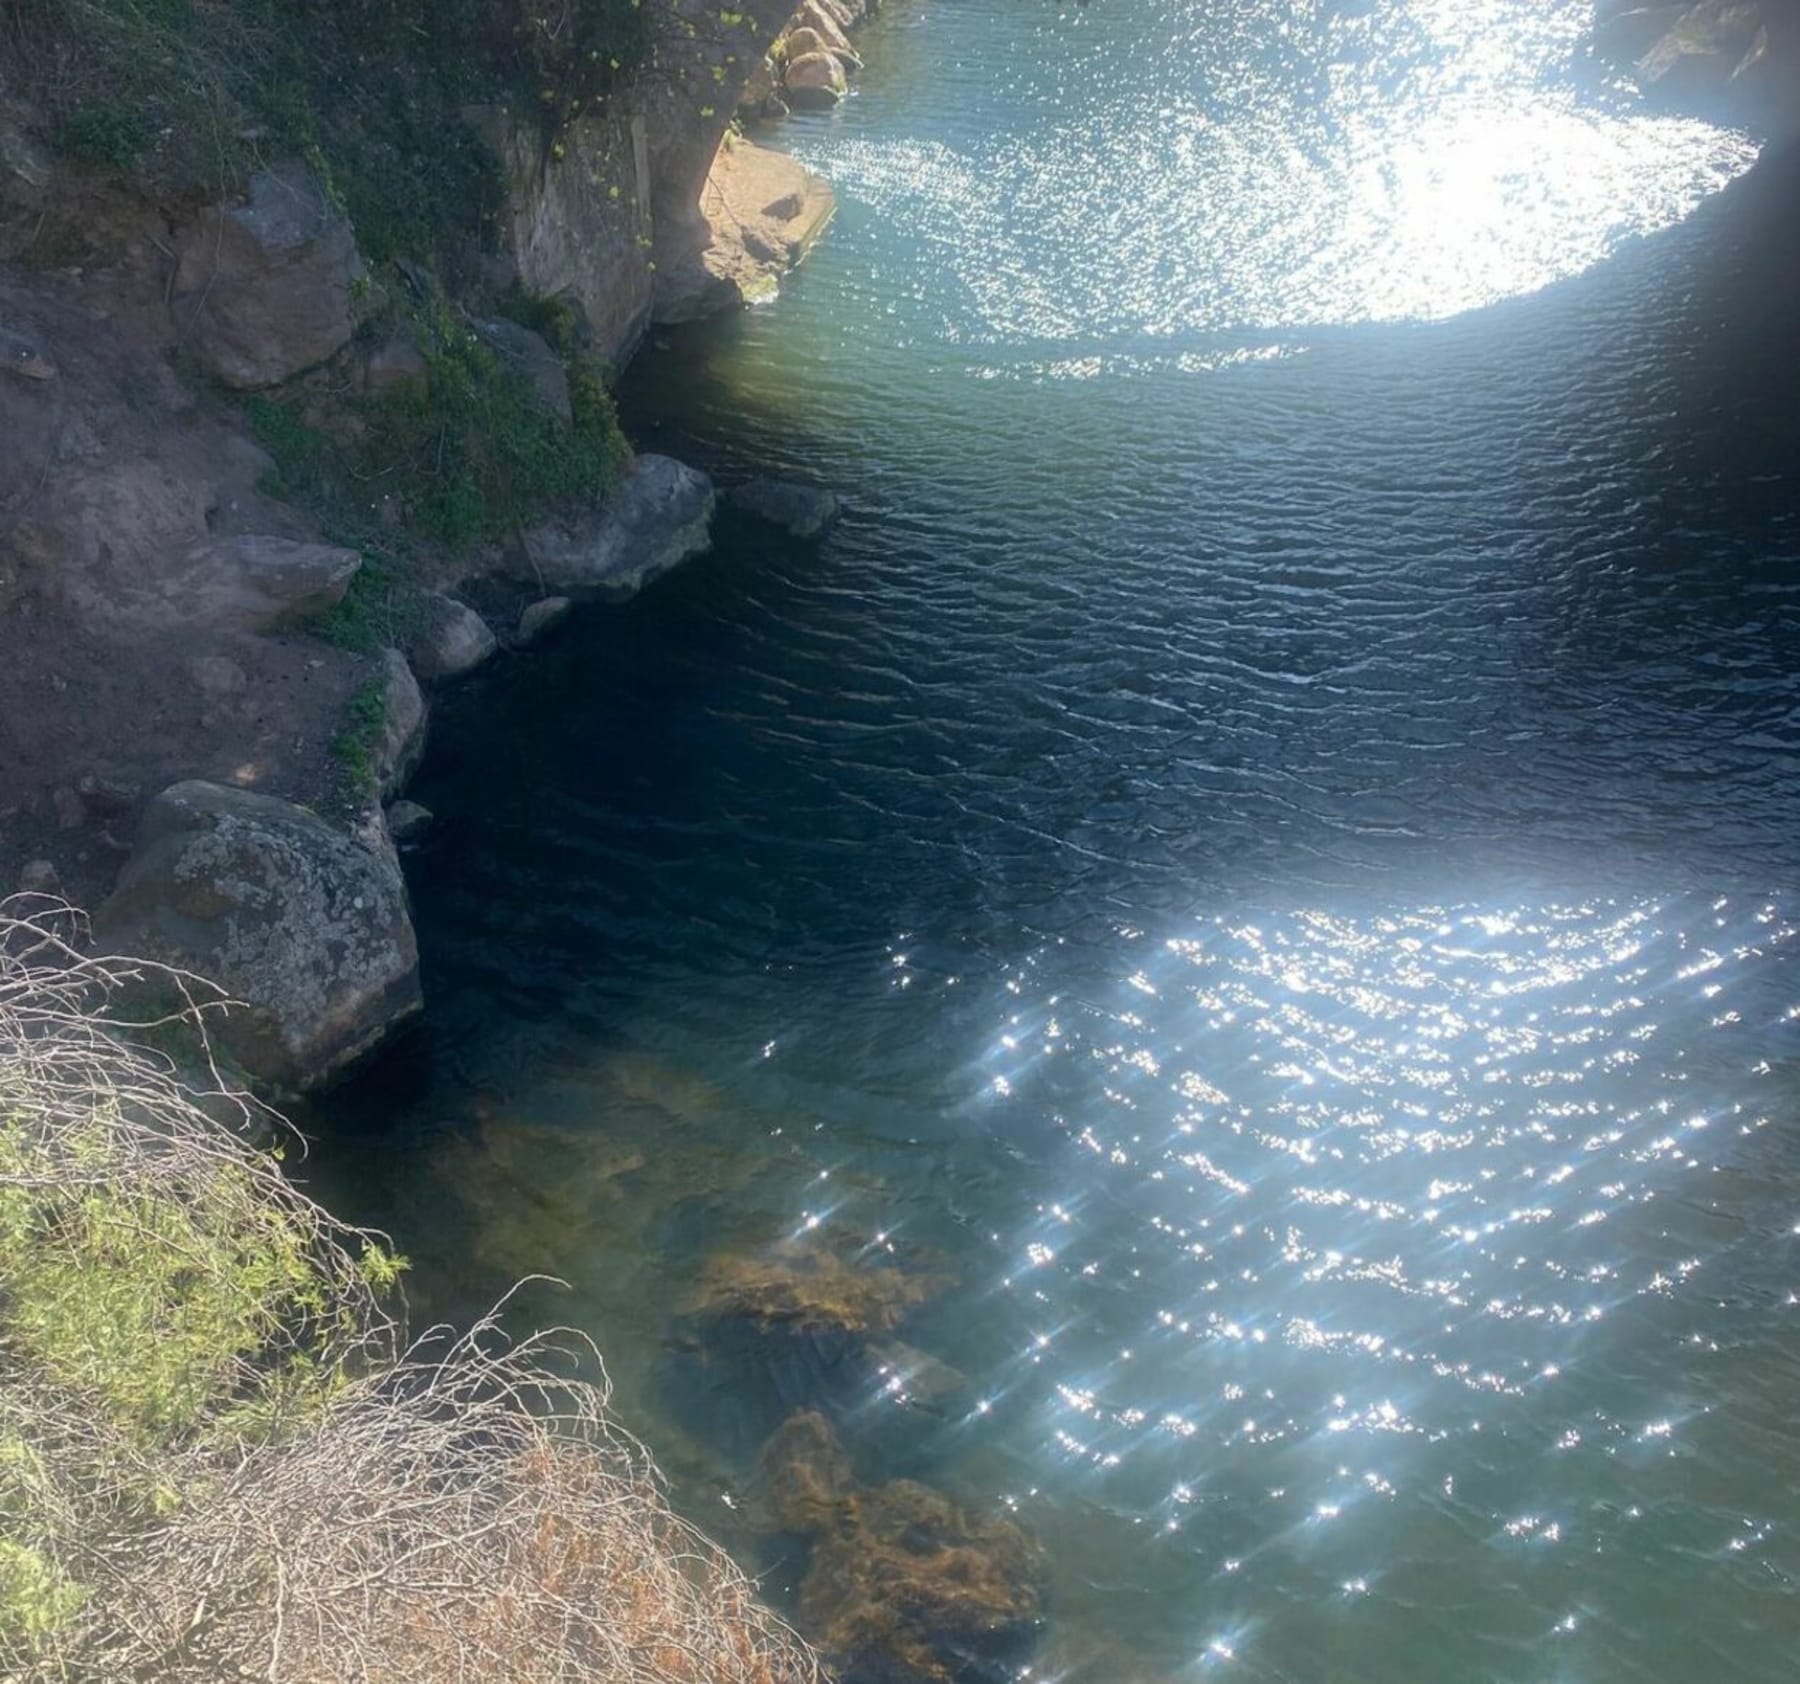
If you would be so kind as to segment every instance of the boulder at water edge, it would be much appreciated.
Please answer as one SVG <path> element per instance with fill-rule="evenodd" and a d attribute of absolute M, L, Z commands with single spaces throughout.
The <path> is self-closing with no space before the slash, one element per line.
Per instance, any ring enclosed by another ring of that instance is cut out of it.
<path fill-rule="evenodd" d="M 514 577 L 548 591 L 575 596 L 629 597 L 656 576 L 708 548 L 715 495 L 711 479 L 703 473 L 666 456 L 640 455 L 605 510 L 556 518 L 528 534 L 510 569 Z"/>
<path fill-rule="evenodd" d="M 240 1004 L 214 1024 L 220 1042 L 254 1079 L 295 1092 L 323 1085 L 421 1010 L 417 950 L 402 878 L 391 847 L 350 835 L 308 811 L 266 795 L 192 780 L 173 786 L 151 801 L 116 891 L 95 919 L 95 935 L 107 951 L 158 961 L 208 978 Z"/>
<path fill-rule="evenodd" d="M 825 109 L 837 105 L 847 94 L 848 84 L 843 64 L 830 52 L 814 51 L 789 60 L 784 71 L 783 85 L 788 103 L 796 109 Z"/>
<path fill-rule="evenodd" d="M 840 512 L 839 499 L 831 491 L 786 480 L 762 478 L 734 487 L 726 496 L 727 504 L 732 508 L 783 528 L 796 538 L 811 539 L 821 536 L 836 520 Z"/>
<path fill-rule="evenodd" d="M 440 593 L 429 593 L 421 598 L 415 623 L 408 630 L 404 649 L 416 675 L 427 683 L 459 678 L 491 658 L 497 647 L 495 636 L 481 616 L 461 601 Z"/>

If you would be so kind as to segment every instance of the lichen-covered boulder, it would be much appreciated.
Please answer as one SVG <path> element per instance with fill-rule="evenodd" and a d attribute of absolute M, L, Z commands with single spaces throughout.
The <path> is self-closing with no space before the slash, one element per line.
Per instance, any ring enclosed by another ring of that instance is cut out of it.
<path fill-rule="evenodd" d="M 161 593 L 184 622 L 239 632 L 266 632 L 294 625 L 323 613 L 342 600 L 362 561 L 356 550 L 265 535 L 242 535 L 209 540 L 190 549 L 180 562 L 166 571 Z"/>
<path fill-rule="evenodd" d="M 789 59 L 784 70 L 783 85 L 787 102 L 796 109 L 828 109 L 838 104 L 848 93 L 848 83 L 843 63 L 830 52 L 814 51 Z"/>
<path fill-rule="evenodd" d="M 288 163 L 252 176 L 243 202 L 209 207 L 181 239 L 172 305 L 179 337 L 209 375 L 235 390 L 273 386 L 332 357 L 349 342 L 368 300 L 369 279 L 350 224 L 316 175 L 302 164 Z"/>
<path fill-rule="evenodd" d="M 555 518 L 527 535 L 509 570 L 517 579 L 560 594 L 621 598 L 630 596 L 650 580 L 710 546 L 710 524 L 716 501 L 713 484 L 708 475 L 664 455 L 640 455 L 606 510 Z"/>
<path fill-rule="evenodd" d="M 840 512 L 840 502 L 832 491 L 785 480 L 762 478 L 735 487 L 725 495 L 730 508 L 783 528 L 795 537 L 808 540 L 821 536 L 836 520 Z"/>
<path fill-rule="evenodd" d="M 216 1036 L 253 1078 L 279 1089 L 302 1091 L 325 1084 L 421 1010 L 417 950 L 402 877 L 391 847 L 350 835 L 307 810 L 263 794 L 193 780 L 170 787 L 150 803 L 116 890 L 95 919 L 95 935 L 109 953 L 152 959 L 203 976 L 240 1004 L 214 1023 Z"/>

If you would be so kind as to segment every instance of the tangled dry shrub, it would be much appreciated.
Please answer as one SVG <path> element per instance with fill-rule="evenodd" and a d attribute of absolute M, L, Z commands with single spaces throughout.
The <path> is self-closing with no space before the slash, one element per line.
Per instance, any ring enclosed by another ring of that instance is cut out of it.
<path fill-rule="evenodd" d="M 125 1039 L 171 1020 L 122 1025 L 101 1015 L 126 981 L 144 982 L 150 967 L 99 963 L 79 951 L 67 909 L 0 904 L 0 1677 L 19 1680 L 268 1681 L 593 1681 L 597 1684 L 818 1684 L 818 1666 L 726 1556 L 671 1511 L 649 1455 L 611 1419 L 597 1356 L 573 1335 L 510 1342 L 495 1317 L 459 1338 L 440 1333 L 405 1347 L 387 1301 L 396 1266 L 374 1237 L 341 1225 L 305 1196 L 238 1127 L 256 1108 L 216 1078 L 185 1082 L 173 1060 Z M 190 979 L 162 973 L 176 1023 L 202 1025 L 217 997 Z"/>

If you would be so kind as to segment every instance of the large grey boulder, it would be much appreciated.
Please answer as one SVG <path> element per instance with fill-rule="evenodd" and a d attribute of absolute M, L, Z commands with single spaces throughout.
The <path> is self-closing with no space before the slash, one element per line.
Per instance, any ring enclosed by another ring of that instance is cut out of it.
<path fill-rule="evenodd" d="M 1726 0 L 1704 0 L 1681 15 L 1639 59 L 1637 69 L 1640 82 L 1662 95 L 1683 102 L 1705 102 L 1726 95 L 1735 80 L 1751 73 L 1766 50 L 1766 35 L 1760 6 Z"/>
<path fill-rule="evenodd" d="M 790 59 L 784 69 L 783 84 L 786 101 L 795 109 L 827 109 L 838 104 L 847 94 L 848 84 L 844 66 L 836 56 L 826 51 L 812 51 Z"/>
<path fill-rule="evenodd" d="M 641 455 L 605 511 L 553 520 L 525 536 L 523 555 L 510 564 L 515 577 L 560 594 L 627 598 L 655 577 L 710 546 L 710 522 L 717 499 L 709 476 L 666 456 Z"/>
<path fill-rule="evenodd" d="M 341 601 L 362 562 L 356 550 L 259 534 L 212 539 L 192 548 L 163 580 L 162 592 L 184 621 L 230 631 L 266 632 L 297 624 L 326 611 Z"/>
<path fill-rule="evenodd" d="M 348 834 L 308 811 L 267 795 L 196 781 L 176 784 L 151 801 L 116 890 L 95 919 L 95 934 L 107 951 L 159 961 L 207 977 L 239 1003 L 215 1027 L 221 1042 L 253 1078 L 283 1089 L 300 1091 L 323 1085 L 421 1010 L 416 944 L 400 870 L 391 848 Z"/>
<path fill-rule="evenodd" d="M 382 651 L 380 679 L 383 705 L 380 736 L 375 746 L 375 777 L 380 794 L 384 799 L 398 793 L 412 777 L 423 755 L 428 733 L 428 707 L 408 662 L 399 650 L 390 648 Z"/>
<path fill-rule="evenodd" d="M 253 175 L 244 202 L 211 207 L 188 229 L 180 245 L 173 303 L 178 333 L 208 374 L 234 389 L 253 389 L 275 385 L 333 356 L 350 340 L 368 298 L 369 280 L 349 222 L 311 170 L 296 162 Z"/>
<path fill-rule="evenodd" d="M 726 503 L 734 509 L 784 529 L 799 539 L 819 538 L 836 520 L 840 512 L 839 498 L 829 490 L 780 479 L 761 478 L 736 486 L 726 494 Z"/>
<path fill-rule="evenodd" d="M 504 317 L 476 321 L 472 324 L 477 337 L 494 355 L 504 371 L 526 382 L 542 406 L 568 425 L 572 423 L 572 410 L 566 371 L 562 360 L 542 336 Z"/>
<path fill-rule="evenodd" d="M 439 682 L 463 676 L 492 657 L 497 647 L 495 635 L 479 614 L 460 601 L 440 593 L 429 593 L 421 599 L 417 619 L 405 637 L 405 652 L 414 672 L 425 682 Z"/>

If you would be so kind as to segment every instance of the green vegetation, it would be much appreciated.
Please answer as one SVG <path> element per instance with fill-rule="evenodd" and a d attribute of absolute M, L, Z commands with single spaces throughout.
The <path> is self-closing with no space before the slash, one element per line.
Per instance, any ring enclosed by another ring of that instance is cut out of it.
<path fill-rule="evenodd" d="M 654 1466 L 608 1415 L 592 1351 L 507 1339 L 491 1319 L 466 1336 L 408 1346 L 396 1319 L 399 1261 L 373 1237 L 337 1224 L 245 1139 L 255 1108 L 211 1075 L 200 1013 L 184 1005 L 201 1084 L 191 1088 L 168 1058 L 117 1038 L 122 977 L 65 944 L 56 919 L 24 923 L 0 903 L 0 1675 L 12 1684 L 64 1684 L 77 1679 L 212 1684 L 227 1677 L 318 1684 L 354 1677 L 433 1684 L 478 1677 L 539 1684 L 820 1684 L 810 1652 L 763 1610 L 730 1560 L 668 1511 Z M 176 1000 L 193 999 L 200 985 L 170 975 L 150 984 Z M 148 968 L 133 965 L 134 1000 Z"/>
<path fill-rule="evenodd" d="M 598 362 L 574 348 L 571 328 L 565 360 L 572 416 L 569 426 L 548 409 L 524 377 L 508 367 L 439 297 L 411 315 L 405 325 L 424 355 L 424 377 L 349 404 L 350 426 L 331 430 L 308 421 L 299 400 L 252 398 L 246 408 L 254 430 L 277 464 L 271 492 L 312 504 L 330 517 L 342 541 L 377 549 L 399 548 L 374 513 L 368 492 L 378 486 L 390 510 L 411 533 L 454 551 L 513 534 L 560 503 L 601 503 L 614 487 L 630 455 Z"/>
<path fill-rule="evenodd" d="M 104 103 L 80 105 L 64 120 L 57 139 L 62 152 L 89 166 L 124 173 L 133 169 L 147 152 L 152 137 L 141 112 Z"/>
<path fill-rule="evenodd" d="M 426 305 L 384 316 L 365 330 L 373 335 L 403 332 L 420 351 L 425 372 L 393 389 L 308 410 L 306 397 L 253 396 L 245 405 L 251 427 L 275 463 L 264 490 L 312 508 L 333 540 L 360 549 L 365 562 L 344 599 L 311 629 L 335 645 L 366 654 L 404 640 L 415 612 L 414 562 L 421 545 L 460 554 L 477 543 L 510 539 L 560 505 L 601 505 L 614 489 L 631 456 L 605 381 L 604 364 L 581 349 L 571 306 L 548 300 L 530 312 L 563 358 L 572 420 L 565 425 L 520 372 L 506 366 L 440 294 Z"/>
<path fill-rule="evenodd" d="M 0 59 L 19 92 L 41 108 L 70 157 L 113 172 L 141 170 L 165 187 L 218 191 L 273 155 L 300 153 L 321 169 L 355 222 L 365 254 L 378 263 L 401 255 L 454 261 L 470 240 L 485 241 L 500 198 L 495 164 L 461 113 L 470 105 L 497 104 L 535 117 L 547 153 L 572 120 L 603 105 L 647 60 L 648 32 L 642 0 L 572 0 L 547 8 L 531 0 L 317 0 L 302 7 L 285 0 L 0 0 Z"/>
<path fill-rule="evenodd" d="M 355 691 L 346 706 L 346 722 L 331 743 L 331 750 L 341 777 L 340 797 L 347 809 L 359 810 L 377 795 L 377 755 L 385 726 L 387 710 L 384 687 L 379 680 L 372 680 Z"/>

